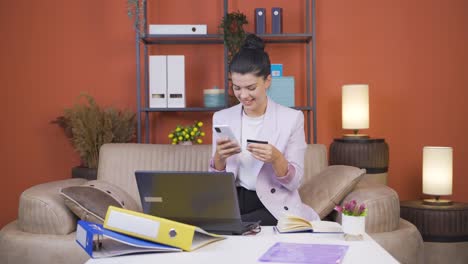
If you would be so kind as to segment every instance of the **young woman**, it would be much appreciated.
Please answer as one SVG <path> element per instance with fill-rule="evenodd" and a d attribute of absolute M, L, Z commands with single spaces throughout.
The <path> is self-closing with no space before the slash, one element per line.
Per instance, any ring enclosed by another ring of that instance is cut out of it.
<path fill-rule="evenodd" d="M 236 178 L 239 205 L 243 221 L 256 221 L 261 220 L 262 225 L 276 225 L 278 219 L 287 214 L 297 215 L 310 220 L 319 220 L 318 216 L 314 210 L 301 202 L 298 191 L 303 175 L 303 166 L 306 147 L 304 131 L 304 117 L 302 112 L 280 105 L 269 99 L 266 93 L 272 81 L 269 55 L 264 50 L 263 40 L 254 35 L 248 35 L 242 48 L 233 58 L 230 65 L 230 73 L 233 91 L 240 104 L 217 112 L 213 116 L 213 125 L 228 125 L 234 133 L 236 140 L 219 137 L 213 129 L 213 155 L 210 165 L 210 171 L 226 171 L 233 172 Z M 268 142 L 267 144 L 255 143 L 247 143 L 248 139 Z"/>

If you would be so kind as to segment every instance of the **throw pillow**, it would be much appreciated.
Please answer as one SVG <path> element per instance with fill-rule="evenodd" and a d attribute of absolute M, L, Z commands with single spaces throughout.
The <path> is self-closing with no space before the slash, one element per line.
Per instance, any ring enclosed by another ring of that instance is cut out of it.
<path fill-rule="evenodd" d="M 336 204 L 339 204 L 342 199 L 350 192 L 351 192 L 362 176 L 366 173 L 366 169 L 360 169 L 356 167 L 341 165 L 333 165 L 328 167 L 317 175 L 308 181 L 303 183 L 299 190 L 303 202 L 313 208 L 322 219 L 332 212 Z"/>
<path fill-rule="evenodd" d="M 119 187 L 108 182 L 100 180 L 93 180 L 81 185 L 68 187 L 61 189 L 60 193 L 64 199 L 66 205 L 79 219 L 102 224 L 104 221 L 107 210 L 110 205 L 136 211 L 138 211 L 138 206 L 134 199 L 125 191 Z"/>

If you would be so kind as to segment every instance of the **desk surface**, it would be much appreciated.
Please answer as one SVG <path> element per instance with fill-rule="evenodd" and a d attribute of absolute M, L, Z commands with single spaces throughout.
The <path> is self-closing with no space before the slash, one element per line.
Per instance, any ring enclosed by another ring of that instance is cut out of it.
<path fill-rule="evenodd" d="M 366 234 L 363 241 L 344 241 L 344 234 L 320 234 L 306 233 L 284 234 L 276 234 L 271 226 L 262 227 L 262 231 L 258 235 L 252 236 L 228 236 L 227 239 L 213 243 L 191 252 L 142 254 L 109 258 L 97 259 L 90 259 L 85 264 L 117 264 L 146 263 L 233 263 L 267 263 L 257 261 L 271 246 L 277 242 L 303 243 L 320 244 L 332 244 L 349 245 L 349 248 L 344 259 L 343 263 L 357 263 L 361 264 L 366 263 L 398 263 L 394 258 L 370 237 Z"/>

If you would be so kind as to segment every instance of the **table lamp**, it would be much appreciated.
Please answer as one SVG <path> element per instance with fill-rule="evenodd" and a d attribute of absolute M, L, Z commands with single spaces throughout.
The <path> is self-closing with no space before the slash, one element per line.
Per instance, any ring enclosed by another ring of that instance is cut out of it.
<path fill-rule="evenodd" d="M 445 195 L 452 195 L 452 186 L 453 166 L 452 161 L 453 151 L 452 147 L 441 147 L 425 146 L 423 149 L 423 194 L 432 195 L 436 199 L 425 199 L 422 203 L 430 205 L 451 205 L 453 201 L 440 199 L 440 196 Z"/>
<path fill-rule="evenodd" d="M 349 85 L 342 85 L 342 125 L 343 129 L 351 129 L 355 132 L 352 134 L 345 134 L 344 137 L 347 138 L 368 138 L 368 135 L 358 133 L 359 129 L 369 129 L 369 88 L 367 84 L 351 84 Z"/>

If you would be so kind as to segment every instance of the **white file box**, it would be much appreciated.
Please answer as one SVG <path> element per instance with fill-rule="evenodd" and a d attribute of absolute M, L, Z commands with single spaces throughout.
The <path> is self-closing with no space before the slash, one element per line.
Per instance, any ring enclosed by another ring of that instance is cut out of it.
<path fill-rule="evenodd" d="M 149 108 L 167 108 L 168 104 L 167 87 L 167 56 L 149 56 Z"/>
<path fill-rule="evenodd" d="M 167 102 L 169 108 L 181 108 L 186 107 L 185 96 L 185 57 L 181 55 L 168 55 L 167 58 L 167 84 L 168 104 Z"/>

